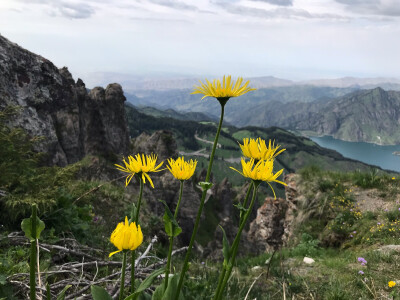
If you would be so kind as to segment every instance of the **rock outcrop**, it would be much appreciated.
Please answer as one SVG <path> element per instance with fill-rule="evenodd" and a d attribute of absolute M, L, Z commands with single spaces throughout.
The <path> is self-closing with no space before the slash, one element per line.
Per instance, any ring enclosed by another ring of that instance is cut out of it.
<path fill-rule="evenodd" d="M 59 69 L 47 59 L 28 51 L 0 36 L 0 109 L 10 105 L 21 107 L 20 113 L 13 119 L 10 125 L 23 128 L 32 136 L 39 136 L 44 138 L 36 150 L 47 153 L 45 161 L 48 165 L 55 165 L 64 166 L 78 161 L 86 155 L 91 154 L 111 155 L 117 153 L 126 153 L 129 148 L 129 137 L 124 114 L 124 103 L 125 99 L 121 86 L 115 83 L 108 85 L 106 89 L 99 87 L 93 89 L 88 93 L 83 81 L 79 79 L 75 82 L 67 68 Z"/>
<path fill-rule="evenodd" d="M 248 241 L 254 247 L 256 252 L 270 252 L 288 244 L 293 233 L 292 228 L 296 209 L 297 197 L 299 197 L 296 187 L 295 174 L 289 174 L 285 176 L 284 181 L 288 184 L 285 189 L 285 198 L 279 198 L 275 199 L 270 197 L 266 198 L 264 203 L 257 211 L 257 216 L 250 224 L 250 228 L 247 235 Z"/>

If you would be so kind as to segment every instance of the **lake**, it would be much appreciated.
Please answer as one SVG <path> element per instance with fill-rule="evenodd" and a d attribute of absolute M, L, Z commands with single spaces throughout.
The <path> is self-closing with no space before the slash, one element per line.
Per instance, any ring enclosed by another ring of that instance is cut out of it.
<path fill-rule="evenodd" d="M 321 137 L 311 137 L 309 138 L 319 145 L 323 147 L 335 150 L 340 153 L 344 156 L 350 158 L 361 161 L 365 163 L 378 166 L 384 169 L 392 170 L 400 172 L 400 156 L 391 154 L 395 151 L 400 151 L 400 145 L 383 146 L 370 143 L 360 142 L 349 142 L 336 139 L 330 136 L 325 136 Z"/>

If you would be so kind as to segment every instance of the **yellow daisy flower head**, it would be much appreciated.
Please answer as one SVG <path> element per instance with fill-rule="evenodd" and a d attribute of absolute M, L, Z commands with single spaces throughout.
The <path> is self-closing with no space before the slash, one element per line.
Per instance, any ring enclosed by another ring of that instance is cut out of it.
<path fill-rule="evenodd" d="M 129 174 L 126 179 L 126 186 L 128 185 L 135 174 L 141 175 L 144 183 L 145 183 L 147 178 L 151 185 L 154 189 L 154 185 L 151 179 L 147 173 L 152 172 L 158 172 L 163 170 L 159 168 L 162 166 L 163 162 L 156 166 L 157 155 L 153 154 L 149 155 L 142 154 L 142 155 L 138 154 L 134 156 L 128 156 L 128 163 L 124 157 L 123 161 L 126 167 L 120 166 L 122 165 L 115 164 L 118 170 Z"/>
<path fill-rule="evenodd" d="M 240 147 L 244 156 L 250 158 L 257 160 L 268 160 L 273 159 L 287 149 L 278 149 L 282 146 L 278 145 L 275 146 L 275 140 L 271 143 L 270 139 L 267 147 L 266 141 L 260 138 L 254 139 L 250 138 L 243 138 L 243 145 L 239 144 Z"/>
<path fill-rule="evenodd" d="M 140 225 L 136 226 L 135 222 L 129 223 L 128 219 L 129 218 L 125 217 L 125 222 L 120 222 L 112 233 L 110 239 L 111 243 L 118 248 L 118 250 L 109 254 L 109 257 L 123 250 L 134 250 L 143 243 L 143 236 Z"/>
<path fill-rule="evenodd" d="M 175 160 L 171 158 L 168 161 L 169 166 L 167 166 L 168 169 L 175 178 L 179 180 L 187 180 L 192 177 L 196 168 L 197 164 L 197 160 L 192 160 L 185 162 L 184 157 L 180 157 Z"/>
<path fill-rule="evenodd" d="M 393 281 L 389 281 L 388 284 L 389 287 L 391 288 L 395 286 L 396 284 L 397 283 Z"/>
<path fill-rule="evenodd" d="M 224 76 L 221 84 L 221 80 L 214 79 L 212 83 L 206 79 L 206 85 L 200 81 L 200 86 L 195 86 L 194 91 L 190 94 L 203 94 L 202 100 L 206 97 L 214 97 L 218 99 L 222 103 L 220 104 L 225 104 L 228 99 L 232 97 L 240 96 L 250 91 L 253 91 L 257 89 L 248 87 L 249 81 L 248 81 L 242 86 L 243 78 L 239 77 L 236 82 L 232 81 L 230 74 L 228 77 Z"/>
<path fill-rule="evenodd" d="M 229 167 L 239 173 L 243 176 L 251 179 L 256 182 L 260 182 L 263 181 L 267 182 L 270 186 L 276 199 L 276 196 L 274 190 L 269 182 L 276 182 L 284 185 L 288 185 L 287 184 L 276 179 L 282 174 L 283 170 L 282 169 L 274 174 L 273 171 L 273 166 L 274 160 L 272 159 L 264 161 L 265 160 L 260 160 L 255 165 L 255 161 L 253 158 L 246 162 L 245 158 L 241 158 L 242 172 L 239 171 L 232 167 Z"/>

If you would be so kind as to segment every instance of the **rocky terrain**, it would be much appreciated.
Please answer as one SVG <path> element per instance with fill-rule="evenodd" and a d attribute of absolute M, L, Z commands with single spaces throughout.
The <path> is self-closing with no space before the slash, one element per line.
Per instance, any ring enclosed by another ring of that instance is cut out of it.
<path fill-rule="evenodd" d="M 30 52 L 0 36 L 0 109 L 10 105 L 20 107 L 19 114 L 15 116 L 10 125 L 20 127 L 27 131 L 32 136 L 43 137 L 41 143 L 37 145 L 37 150 L 47 153 L 46 164 L 64 166 L 78 161 L 88 154 L 101 154 L 106 156 L 118 153 L 126 153 L 129 148 L 129 137 L 124 115 L 124 107 L 125 97 L 119 84 L 110 84 L 105 88 L 97 87 L 88 92 L 83 81 L 79 79 L 75 82 L 67 68 L 58 69 L 55 65 L 45 58 Z"/>

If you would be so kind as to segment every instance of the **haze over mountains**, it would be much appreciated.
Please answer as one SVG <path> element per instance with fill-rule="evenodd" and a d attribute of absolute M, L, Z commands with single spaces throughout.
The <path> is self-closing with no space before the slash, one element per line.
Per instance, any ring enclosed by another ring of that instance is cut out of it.
<path fill-rule="evenodd" d="M 297 131 L 305 131 L 309 134 L 330 135 L 336 138 L 348 141 L 369 142 L 380 144 L 400 144 L 400 91 L 386 90 L 375 85 L 390 87 L 397 86 L 396 80 L 379 84 L 380 79 L 371 79 L 359 80 L 349 78 L 347 82 L 343 79 L 331 82 L 345 87 L 302 85 L 275 86 L 267 88 L 260 88 L 237 99 L 231 98 L 230 105 L 225 114 L 225 120 L 235 126 L 260 126 L 264 127 L 275 126 Z M 177 89 L 173 90 L 142 90 L 135 93 L 127 93 L 128 101 L 137 106 L 152 106 L 163 109 L 173 109 L 180 112 L 199 112 L 216 117 L 215 112 L 219 109 L 219 104 L 211 99 L 200 101 L 198 95 L 190 95 L 191 89 Z M 251 82 L 251 86 L 258 86 L 268 81 L 260 78 Z M 355 82 L 367 84 L 362 90 L 359 85 L 355 86 Z M 330 82 L 322 81 L 325 85 Z M 367 89 L 370 85 L 374 88 Z"/>
<path fill-rule="evenodd" d="M 152 90 L 162 91 L 180 89 L 192 89 L 194 85 L 198 85 L 198 80 L 204 80 L 203 76 L 154 76 L 138 76 L 130 74 L 107 72 L 95 72 L 88 74 L 86 81 L 88 86 L 105 85 L 110 82 L 117 82 L 121 84 L 127 92 L 134 92 Z M 318 79 L 297 81 L 279 78 L 272 76 L 264 76 L 260 77 L 256 77 L 244 78 L 250 80 L 253 87 L 258 88 L 263 88 L 280 87 L 309 85 L 314 86 L 344 88 L 369 88 L 380 87 L 393 90 L 400 90 L 400 79 L 383 77 L 369 78 L 345 77 L 333 79 Z M 205 76 L 209 79 L 215 78 L 215 76 Z"/>

